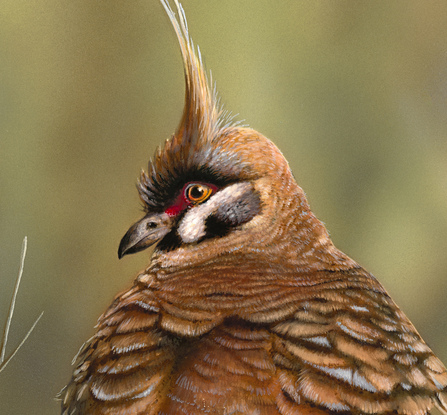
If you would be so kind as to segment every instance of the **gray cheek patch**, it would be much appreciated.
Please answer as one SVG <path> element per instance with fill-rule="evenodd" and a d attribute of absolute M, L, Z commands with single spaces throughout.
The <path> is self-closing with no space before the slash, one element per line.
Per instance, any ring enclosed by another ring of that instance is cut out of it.
<path fill-rule="evenodd" d="M 244 195 L 252 192 L 252 186 L 248 181 L 231 185 L 218 192 L 206 202 L 198 206 L 192 208 L 185 214 L 178 227 L 178 233 L 184 243 L 192 243 L 197 241 L 206 235 L 206 219 L 215 213 L 222 214 L 222 209 L 237 205 Z M 237 220 L 235 216 L 232 220 Z"/>
<path fill-rule="evenodd" d="M 260 213 L 260 199 L 258 194 L 252 191 L 254 189 L 249 189 L 244 192 L 240 198 L 233 203 L 220 205 L 214 214 L 214 217 L 220 222 L 228 226 L 233 227 L 247 222 Z"/>

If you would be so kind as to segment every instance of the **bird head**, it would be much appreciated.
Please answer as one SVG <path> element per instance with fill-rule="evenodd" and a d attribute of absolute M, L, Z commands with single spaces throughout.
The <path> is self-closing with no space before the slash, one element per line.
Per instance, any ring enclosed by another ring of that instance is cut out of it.
<path fill-rule="evenodd" d="M 121 241 L 118 254 L 120 258 L 124 255 L 137 252 L 157 243 L 156 252 L 166 253 L 170 252 L 201 249 L 201 258 L 208 255 L 215 257 L 239 251 L 249 237 L 251 248 L 256 251 L 258 245 L 269 246 L 284 235 L 300 234 L 296 239 L 311 238 L 329 241 L 325 228 L 311 213 L 303 191 L 296 183 L 285 158 L 273 143 L 255 130 L 241 126 L 233 121 L 220 107 L 215 88 L 210 89 L 210 84 L 203 66 L 199 49 L 195 48 L 189 34 L 183 9 L 176 0 L 178 20 L 166 0 L 162 2 L 178 37 L 183 59 L 185 80 L 185 103 L 181 121 L 176 131 L 155 154 L 149 164 L 147 172 L 142 172 L 138 187 L 146 215 L 129 229 Z M 301 240 L 303 246 L 312 244 Z"/>

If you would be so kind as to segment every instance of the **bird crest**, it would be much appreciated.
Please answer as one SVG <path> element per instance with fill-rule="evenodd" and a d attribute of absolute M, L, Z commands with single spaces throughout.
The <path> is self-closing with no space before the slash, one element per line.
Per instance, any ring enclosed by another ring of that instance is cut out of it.
<path fill-rule="evenodd" d="M 215 87 L 211 90 L 209 80 L 203 65 L 199 48 L 194 46 L 193 42 L 189 35 L 185 13 L 178 1 L 174 0 L 177 10 L 178 18 L 167 0 L 161 0 L 177 36 L 182 55 L 185 81 L 185 100 L 182 118 L 175 133 L 165 143 L 164 148 L 158 148 L 153 159 L 149 161 L 147 173 L 142 171 L 138 187 L 141 199 L 147 208 L 151 210 L 161 208 L 172 190 L 176 187 L 178 182 L 183 181 L 189 176 L 215 176 L 206 166 L 212 151 L 212 141 L 226 128 L 237 125 L 220 106 Z"/>

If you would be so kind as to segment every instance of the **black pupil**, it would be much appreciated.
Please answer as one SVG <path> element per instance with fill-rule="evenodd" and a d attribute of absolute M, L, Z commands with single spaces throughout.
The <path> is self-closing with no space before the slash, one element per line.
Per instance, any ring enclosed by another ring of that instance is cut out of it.
<path fill-rule="evenodd" d="M 191 198 L 194 199 L 199 199 L 203 196 L 204 192 L 204 190 L 202 186 L 192 186 L 189 193 Z"/>

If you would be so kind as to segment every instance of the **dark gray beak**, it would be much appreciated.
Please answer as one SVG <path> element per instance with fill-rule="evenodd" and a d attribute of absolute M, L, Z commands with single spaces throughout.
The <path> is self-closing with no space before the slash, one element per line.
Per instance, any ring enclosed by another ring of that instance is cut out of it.
<path fill-rule="evenodd" d="M 147 215 L 130 227 L 130 228 L 121 240 L 118 251 L 118 256 L 120 260 L 124 255 L 135 253 L 145 249 L 154 244 L 160 240 L 171 231 L 174 220 L 174 218 L 164 213 L 151 213 Z"/>

